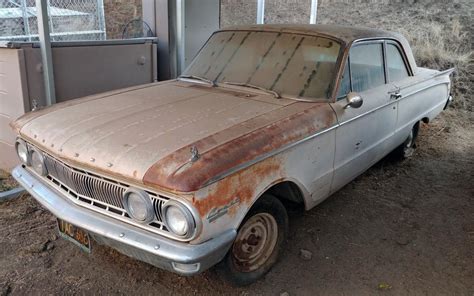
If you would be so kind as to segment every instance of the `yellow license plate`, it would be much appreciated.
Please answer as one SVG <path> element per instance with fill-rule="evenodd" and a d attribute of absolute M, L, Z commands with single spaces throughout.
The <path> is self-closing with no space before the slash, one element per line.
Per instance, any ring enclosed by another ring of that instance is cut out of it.
<path fill-rule="evenodd" d="M 85 252 L 90 253 L 91 251 L 90 238 L 88 233 L 82 229 L 70 223 L 65 221 L 58 218 L 57 220 L 58 224 L 58 228 L 60 236 L 69 241 L 70 241 L 79 247 Z"/>

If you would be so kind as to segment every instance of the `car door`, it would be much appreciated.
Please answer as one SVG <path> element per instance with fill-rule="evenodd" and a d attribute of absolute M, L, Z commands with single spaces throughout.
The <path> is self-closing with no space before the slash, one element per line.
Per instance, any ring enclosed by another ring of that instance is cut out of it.
<path fill-rule="evenodd" d="M 420 87 L 420 83 L 417 83 L 416 79 L 410 71 L 406 57 L 400 45 L 394 41 L 389 41 L 385 43 L 386 55 L 386 62 L 388 79 L 395 89 L 393 94 L 397 96 L 398 106 L 397 104 L 398 114 L 394 137 L 394 141 L 400 144 L 405 141 L 416 122 L 421 119 L 423 113 L 430 109 L 430 100 L 420 100 L 418 96 L 409 94 L 415 92 Z"/>
<path fill-rule="evenodd" d="M 390 94 L 393 90 L 393 85 L 388 84 L 384 56 L 384 40 L 357 43 L 352 46 L 347 60 L 339 90 L 338 100 L 331 104 L 338 117 L 339 125 L 336 129 L 336 147 L 334 163 L 334 173 L 331 192 L 338 190 L 372 165 L 394 148 L 393 136 L 397 120 L 397 111 L 396 100 L 392 98 Z M 362 105 L 358 108 L 347 107 L 347 94 L 352 91 L 363 99 Z"/>

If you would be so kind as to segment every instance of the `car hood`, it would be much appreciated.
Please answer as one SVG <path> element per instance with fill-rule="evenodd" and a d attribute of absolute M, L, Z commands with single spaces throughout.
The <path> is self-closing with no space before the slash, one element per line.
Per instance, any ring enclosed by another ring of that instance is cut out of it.
<path fill-rule="evenodd" d="M 182 148 L 248 120 L 291 104 L 290 100 L 277 100 L 269 96 L 220 88 L 211 88 L 207 86 L 175 81 L 171 81 L 104 95 L 70 101 L 28 114 L 13 124 L 19 131 L 22 136 L 48 152 L 68 162 L 73 162 L 81 166 L 120 175 L 126 178 L 141 181 L 149 168 L 163 158 Z M 230 139 L 224 137 L 213 142 L 214 146 Z M 241 129 L 240 134 L 250 132 L 252 127 Z"/>
<path fill-rule="evenodd" d="M 275 99 L 272 95 L 204 85 L 180 81 L 167 81 L 64 102 L 25 115 L 11 124 L 25 139 L 68 164 L 128 182 L 176 192 L 191 192 L 199 189 L 229 171 L 277 149 L 336 124 L 337 120 L 332 108 L 326 103 L 297 102 L 289 99 Z M 190 161 L 193 156 L 191 149 L 198 153 L 195 161 Z"/>

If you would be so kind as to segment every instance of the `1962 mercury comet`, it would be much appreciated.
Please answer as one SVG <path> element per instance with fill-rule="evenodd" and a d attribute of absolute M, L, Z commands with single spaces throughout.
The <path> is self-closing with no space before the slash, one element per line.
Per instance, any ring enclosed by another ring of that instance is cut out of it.
<path fill-rule="evenodd" d="M 445 108 L 450 100 L 450 69 L 443 72 L 417 67 L 407 40 L 398 34 L 376 30 L 326 25 L 257 25 L 224 29 L 214 33 L 187 69 L 178 79 L 134 87 L 61 103 L 28 113 L 11 124 L 19 134 L 16 147 L 21 163 L 12 174 L 37 200 L 57 217 L 60 234 L 90 252 L 91 241 L 110 246 L 127 255 L 170 271 L 185 275 L 197 274 L 218 263 L 222 274 L 236 284 L 248 284 L 263 276 L 276 263 L 288 232 L 288 218 L 284 204 L 288 202 L 302 203 L 308 211 L 392 151 L 405 158 L 412 153 L 421 121 L 428 123 Z"/>

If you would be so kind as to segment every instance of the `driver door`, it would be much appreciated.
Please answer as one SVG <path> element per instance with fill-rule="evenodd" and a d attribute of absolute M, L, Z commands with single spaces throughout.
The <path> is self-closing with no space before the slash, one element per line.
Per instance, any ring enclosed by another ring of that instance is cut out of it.
<path fill-rule="evenodd" d="M 384 42 L 382 40 L 358 43 L 351 48 L 339 91 L 339 98 L 336 102 L 331 104 L 337 115 L 339 124 L 336 130 L 336 146 L 334 166 L 334 176 L 330 192 L 334 192 L 352 180 L 379 160 L 393 147 L 391 141 L 396 126 L 397 118 L 397 109 L 396 100 L 390 98 L 390 91 L 394 88 L 387 83 L 384 56 Z M 363 101 L 361 106 L 357 108 L 348 107 L 346 96 L 351 91 L 360 96 Z"/>

